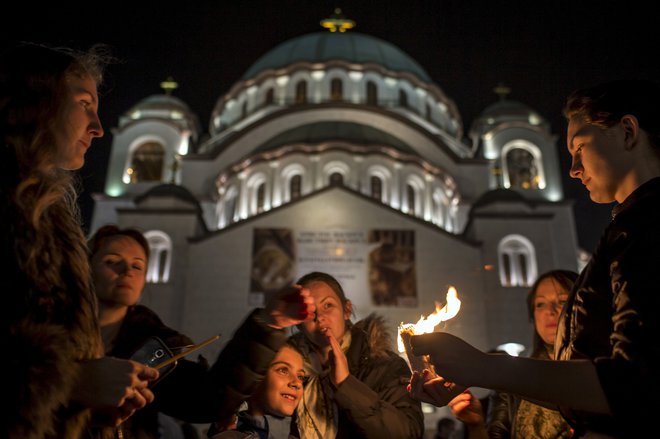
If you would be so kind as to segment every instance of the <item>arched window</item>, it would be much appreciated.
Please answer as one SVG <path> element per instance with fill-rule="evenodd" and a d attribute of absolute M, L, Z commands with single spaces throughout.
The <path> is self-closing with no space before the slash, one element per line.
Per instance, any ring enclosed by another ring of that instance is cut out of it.
<path fill-rule="evenodd" d="M 405 187 L 402 194 L 402 203 L 401 210 L 405 213 L 421 217 L 423 216 L 424 201 L 423 196 L 425 188 L 425 182 L 421 177 L 415 174 L 409 174 L 405 180 Z"/>
<path fill-rule="evenodd" d="M 273 88 L 269 88 L 265 96 L 264 106 L 268 106 L 273 104 L 274 100 L 274 90 Z"/>
<path fill-rule="evenodd" d="M 265 197 L 266 185 L 264 181 L 257 186 L 256 191 L 256 212 L 259 213 L 263 212 L 265 208 Z"/>
<path fill-rule="evenodd" d="M 521 148 L 514 148 L 509 150 L 506 156 L 506 162 L 510 186 L 517 187 L 524 189 L 537 189 L 539 185 L 538 172 L 534 157 L 529 151 Z"/>
<path fill-rule="evenodd" d="M 373 175 L 370 178 L 371 197 L 380 201 L 382 201 L 382 180 L 379 176 Z"/>
<path fill-rule="evenodd" d="M 528 287 L 532 285 L 536 279 L 537 275 L 537 266 L 534 247 L 528 239 L 520 235 L 508 235 L 501 240 L 498 246 L 498 252 L 500 263 L 500 278 L 502 286 L 511 287 Z"/>
<path fill-rule="evenodd" d="M 448 198 L 442 190 L 438 188 L 434 191 L 432 200 L 433 204 L 433 222 L 437 224 L 444 228 L 446 220 L 446 216 L 449 212 L 448 205 Z"/>
<path fill-rule="evenodd" d="M 143 143 L 134 150 L 132 157 L 131 164 L 127 172 L 130 176 L 131 183 L 146 182 L 161 181 L 163 172 L 164 156 L 165 151 L 163 145 L 157 142 L 151 141 Z"/>
<path fill-rule="evenodd" d="M 409 106 L 408 101 L 408 97 L 407 93 L 403 90 L 399 89 L 398 95 L 399 105 L 400 106 L 404 108 L 408 108 Z"/>
<path fill-rule="evenodd" d="M 330 97 L 331 101 L 342 101 L 343 99 L 343 85 L 342 80 L 338 78 L 335 78 L 331 80 L 331 90 Z"/>
<path fill-rule="evenodd" d="M 330 185 L 343 185 L 344 177 L 340 172 L 332 172 L 329 179 Z"/>
<path fill-rule="evenodd" d="M 298 104 L 303 104 L 307 103 L 307 82 L 304 80 L 300 80 L 296 85 L 295 103 Z"/>
<path fill-rule="evenodd" d="M 247 101 L 244 101 L 241 108 L 241 119 L 245 119 L 247 116 Z"/>
<path fill-rule="evenodd" d="M 221 203 L 220 208 L 218 222 L 218 227 L 222 228 L 234 222 L 236 216 L 236 212 L 238 196 L 238 192 L 235 186 L 231 186 L 226 192 Z"/>
<path fill-rule="evenodd" d="M 376 84 L 372 81 L 368 81 L 366 85 L 366 101 L 367 105 L 370 105 L 374 106 L 378 105 L 378 101 L 377 88 Z"/>
<path fill-rule="evenodd" d="M 243 209 L 239 206 L 241 212 L 241 216 L 243 216 L 243 211 L 246 210 L 248 215 L 255 215 L 271 209 L 270 184 L 266 176 L 263 172 L 257 172 L 249 177 L 246 183 L 248 205 L 248 209 Z"/>
<path fill-rule="evenodd" d="M 302 176 L 299 174 L 297 174 L 292 176 L 289 182 L 289 189 L 290 199 L 292 200 L 300 198 L 301 194 L 302 180 Z"/>
<path fill-rule="evenodd" d="M 322 174 L 327 180 L 327 184 L 330 186 L 335 186 L 339 185 L 350 184 L 351 168 L 344 162 L 340 160 L 335 160 L 325 164 L 323 167 Z"/>
<path fill-rule="evenodd" d="M 416 194 L 415 187 L 411 184 L 407 184 L 406 187 L 406 203 L 407 213 L 412 214 L 416 213 L 415 212 Z"/>
<path fill-rule="evenodd" d="M 502 149 L 502 173 L 504 188 L 515 187 L 523 189 L 544 189 L 546 185 L 542 162 L 542 155 L 540 149 L 534 144 L 530 142 L 519 139 L 508 143 Z"/>
<path fill-rule="evenodd" d="M 167 283 L 169 280 L 171 267 L 172 251 L 172 244 L 171 240 L 167 234 L 161 231 L 153 230 L 143 233 L 149 245 L 150 253 L 147 275 L 147 283 Z"/>

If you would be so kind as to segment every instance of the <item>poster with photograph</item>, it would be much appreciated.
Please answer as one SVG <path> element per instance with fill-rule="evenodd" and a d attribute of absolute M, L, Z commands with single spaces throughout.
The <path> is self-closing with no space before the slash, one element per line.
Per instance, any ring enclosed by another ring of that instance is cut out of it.
<path fill-rule="evenodd" d="M 384 306 L 417 307 L 417 297 L 415 267 L 415 246 L 414 231 L 400 230 L 297 230 L 280 228 L 276 229 L 254 229 L 250 294 L 250 305 L 263 306 L 272 294 L 308 272 L 322 271 L 333 275 L 343 286 L 345 290 L 370 294 L 363 302 L 373 305 Z"/>
<path fill-rule="evenodd" d="M 254 229 L 249 303 L 253 306 L 264 306 L 271 294 L 294 282 L 296 273 L 295 268 L 296 257 L 292 232 L 290 229 L 281 228 L 275 229 Z"/>
<path fill-rule="evenodd" d="M 417 298 L 415 260 L 415 238 L 414 231 L 398 230 L 371 230 L 369 234 L 368 241 L 372 249 L 369 254 L 368 263 L 369 282 L 373 305 L 407 307 L 417 307 Z"/>

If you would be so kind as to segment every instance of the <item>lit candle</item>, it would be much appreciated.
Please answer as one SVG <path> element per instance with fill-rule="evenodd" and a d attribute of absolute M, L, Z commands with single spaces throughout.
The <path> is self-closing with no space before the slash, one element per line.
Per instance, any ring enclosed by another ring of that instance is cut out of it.
<path fill-rule="evenodd" d="M 461 302 L 458 298 L 456 289 L 450 285 L 446 295 L 446 303 L 444 307 L 440 307 L 440 304 L 436 302 L 436 310 L 427 317 L 422 316 L 416 324 L 408 323 L 407 324 L 401 323 L 398 329 L 398 348 L 399 352 L 405 352 L 408 360 L 409 365 L 412 371 L 420 372 L 424 369 L 429 369 L 434 373 L 434 369 L 429 360 L 428 355 L 416 356 L 412 353 L 412 348 L 410 342 L 412 335 L 418 335 L 433 332 L 436 326 L 440 323 L 448 320 L 456 316 L 460 310 Z"/>

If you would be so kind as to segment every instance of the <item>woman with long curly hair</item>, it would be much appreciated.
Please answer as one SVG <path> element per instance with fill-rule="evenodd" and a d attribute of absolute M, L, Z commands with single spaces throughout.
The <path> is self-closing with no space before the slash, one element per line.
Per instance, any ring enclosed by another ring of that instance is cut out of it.
<path fill-rule="evenodd" d="M 99 101 L 97 87 L 101 83 L 103 68 L 109 59 L 102 47 L 96 46 L 85 52 L 28 43 L 22 43 L 3 54 L 0 64 L 0 133 L 2 137 L 0 172 L 0 246 L 3 262 L 0 276 L 4 302 L 2 308 L 2 348 L 7 376 L 5 394 L 8 403 L 1 416 L 2 431 L 12 438 L 77 438 L 82 436 L 90 422 L 92 408 L 97 413 L 96 420 L 115 426 L 154 398 L 147 386 L 159 373 L 136 362 L 104 357 L 97 319 L 97 305 L 92 286 L 85 237 L 80 225 L 73 171 L 83 167 L 85 154 L 94 138 L 104 135 L 97 113 Z"/>

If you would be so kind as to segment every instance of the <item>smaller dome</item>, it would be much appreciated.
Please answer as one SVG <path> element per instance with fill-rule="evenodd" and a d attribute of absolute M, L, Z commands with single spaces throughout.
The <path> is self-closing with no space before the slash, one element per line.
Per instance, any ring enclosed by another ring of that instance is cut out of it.
<path fill-rule="evenodd" d="M 160 109 L 179 110 L 187 112 L 191 112 L 191 111 L 188 105 L 180 99 L 174 96 L 165 94 L 158 94 L 156 95 L 152 95 L 145 98 L 136 104 L 131 111 L 139 109 L 148 110 L 158 110 Z"/>
<path fill-rule="evenodd" d="M 529 204 L 529 201 L 525 197 L 515 190 L 503 188 L 498 188 L 486 192 L 479 197 L 472 206 L 473 211 L 496 202 L 508 202 L 512 203 L 519 202 Z"/>
<path fill-rule="evenodd" d="M 501 124 L 508 123 L 523 123 L 531 126 L 540 127 L 549 130 L 549 122 L 542 117 L 539 113 L 530 107 L 518 101 L 506 99 L 502 99 L 490 105 L 489 105 L 471 125 L 470 135 L 473 139 L 477 138 Z"/>
<path fill-rule="evenodd" d="M 143 119 L 165 119 L 170 120 L 182 125 L 183 129 L 189 129 L 195 138 L 200 131 L 200 125 L 196 115 L 185 102 L 178 98 L 171 95 L 162 94 L 148 96 L 140 101 L 124 114 L 120 120 L 120 127 L 135 121 Z"/>
<path fill-rule="evenodd" d="M 503 119 L 510 120 L 519 119 L 536 125 L 545 120 L 538 113 L 528 106 L 515 100 L 504 99 L 490 105 L 481 113 L 480 118 L 485 119 L 492 118 L 496 120 Z M 534 121 L 539 121 L 536 123 L 532 122 Z"/>

